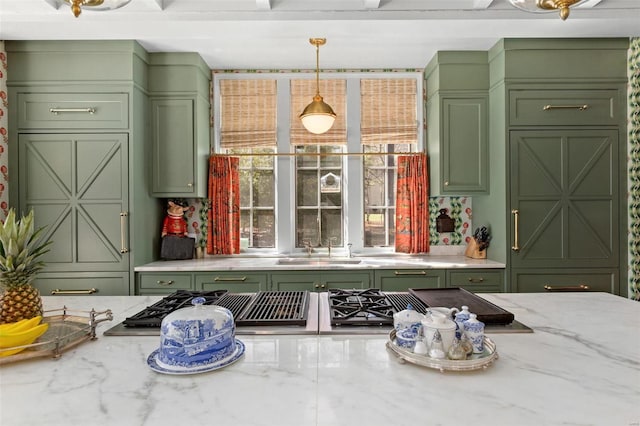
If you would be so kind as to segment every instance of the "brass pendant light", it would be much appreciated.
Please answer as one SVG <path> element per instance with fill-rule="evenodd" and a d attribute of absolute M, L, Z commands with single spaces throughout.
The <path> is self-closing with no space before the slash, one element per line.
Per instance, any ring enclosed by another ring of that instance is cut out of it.
<path fill-rule="evenodd" d="M 90 8 L 90 10 L 100 11 L 111 10 L 119 8 L 127 4 L 132 0 L 63 0 L 69 4 L 73 13 L 75 17 L 79 17 L 82 11 L 82 8 Z"/>
<path fill-rule="evenodd" d="M 316 93 L 311 103 L 307 105 L 299 117 L 304 127 L 310 132 L 316 134 L 321 134 L 327 132 L 333 125 L 335 121 L 336 115 L 330 106 L 324 102 L 319 90 L 319 46 L 326 44 L 326 38 L 310 38 L 309 42 L 316 47 Z"/>
<path fill-rule="evenodd" d="M 583 3 L 586 0 L 508 0 L 512 5 L 520 9 L 530 12 L 549 12 L 558 10 L 562 20 L 566 20 L 570 13 L 570 7 Z"/>

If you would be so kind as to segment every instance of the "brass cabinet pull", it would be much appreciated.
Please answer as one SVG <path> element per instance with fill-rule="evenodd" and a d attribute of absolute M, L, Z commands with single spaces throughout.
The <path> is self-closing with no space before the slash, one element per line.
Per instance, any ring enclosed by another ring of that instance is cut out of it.
<path fill-rule="evenodd" d="M 187 184 L 187 187 L 191 188 L 195 185 L 191 182 Z"/>
<path fill-rule="evenodd" d="M 320 285 L 319 284 L 315 284 L 314 287 L 315 288 L 320 288 Z"/>
<path fill-rule="evenodd" d="M 544 285 L 544 289 L 551 292 L 555 291 L 559 292 L 564 291 L 589 291 L 590 287 L 589 286 L 584 284 L 581 284 L 577 286 L 556 286 Z"/>
<path fill-rule="evenodd" d="M 467 280 L 471 283 L 482 283 L 484 280 L 485 279 L 481 277 L 479 278 L 471 278 L 471 277 Z"/>
<path fill-rule="evenodd" d="M 425 275 L 427 274 L 426 271 L 422 270 L 418 271 L 394 271 L 394 274 L 397 275 Z"/>
<path fill-rule="evenodd" d="M 222 277 L 216 276 L 214 279 L 215 282 L 242 281 L 246 281 L 247 277 L 246 276 L 240 277 Z"/>
<path fill-rule="evenodd" d="M 515 209 L 512 209 L 511 212 L 513 214 L 514 218 L 514 243 L 512 247 L 512 250 L 518 253 L 520 249 L 519 244 L 519 210 Z"/>
<path fill-rule="evenodd" d="M 159 285 L 165 286 L 169 286 L 174 284 L 174 281 L 172 280 L 166 281 L 162 280 L 158 280 L 155 282 Z"/>
<path fill-rule="evenodd" d="M 64 112 L 72 113 L 85 112 L 93 115 L 96 111 L 97 110 L 93 107 L 89 107 L 85 108 L 50 108 L 50 113 L 57 115 L 60 113 L 66 113 Z"/>
<path fill-rule="evenodd" d="M 548 104 L 543 107 L 543 110 L 546 111 L 554 109 L 576 109 L 580 111 L 584 111 L 588 109 L 589 105 L 588 104 L 580 105 L 552 105 Z"/>
<path fill-rule="evenodd" d="M 121 248 L 120 252 L 122 253 L 126 253 L 129 251 L 126 245 L 126 219 L 129 213 L 125 212 L 120 212 L 121 237 Z"/>
<path fill-rule="evenodd" d="M 92 289 L 74 290 L 69 290 L 55 289 L 51 291 L 51 295 L 70 295 L 89 294 L 93 294 L 98 292 L 99 291 L 95 288 L 90 288 Z"/>

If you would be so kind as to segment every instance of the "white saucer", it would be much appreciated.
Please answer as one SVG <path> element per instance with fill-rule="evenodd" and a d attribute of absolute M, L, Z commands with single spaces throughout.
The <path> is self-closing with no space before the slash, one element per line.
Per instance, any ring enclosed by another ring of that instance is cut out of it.
<path fill-rule="evenodd" d="M 176 367 L 176 369 L 167 368 L 160 366 L 157 362 L 157 357 L 159 353 L 159 349 L 155 350 L 148 356 L 147 361 L 148 366 L 153 370 L 159 373 L 177 375 L 185 375 L 203 373 L 223 368 L 237 361 L 244 354 L 245 348 L 244 343 L 237 339 L 235 340 L 236 346 L 235 351 L 230 356 L 214 362 L 213 363 L 192 368 Z"/>

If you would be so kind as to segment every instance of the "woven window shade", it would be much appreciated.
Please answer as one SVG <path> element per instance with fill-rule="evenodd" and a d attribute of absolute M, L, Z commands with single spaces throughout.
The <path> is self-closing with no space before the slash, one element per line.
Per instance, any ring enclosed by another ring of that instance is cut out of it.
<path fill-rule="evenodd" d="M 319 85 L 320 93 L 326 103 L 331 106 L 336 115 L 336 119 L 331 129 L 325 133 L 319 135 L 313 134 L 306 130 L 303 126 L 299 116 L 307 105 L 311 103 L 316 93 L 316 79 L 312 80 L 291 80 L 291 110 L 290 141 L 291 145 L 344 145 L 347 143 L 346 122 L 346 81 L 337 79 L 325 80 L 321 80 Z"/>
<path fill-rule="evenodd" d="M 416 144 L 418 136 L 416 104 L 416 81 L 412 79 L 362 79 L 361 84 L 361 144 L 366 145 L 391 144 Z"/>
<path fill-rule="evenodd" d="M 221 110 L 221 147 L 226 149 L 264 147 L 275 147 L 277 142 L 276 137 L 276 80 L 248 80 L 244 79 L 234 80 L 220 80 Z"/>

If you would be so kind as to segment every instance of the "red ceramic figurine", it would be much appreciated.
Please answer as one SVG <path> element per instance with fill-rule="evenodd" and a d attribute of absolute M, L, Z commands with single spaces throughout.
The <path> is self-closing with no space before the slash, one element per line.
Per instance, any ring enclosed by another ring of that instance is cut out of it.
<path fill-rule="evenodd" d="M 167 214 L 164 219 L 161 235 L 163 237 L 167 235 L 183 236 L 187 236 L 187 223 L 183 215 L 190 208 L 187 206 L 182 206 L 170 200 L 168 204 Z"/>

